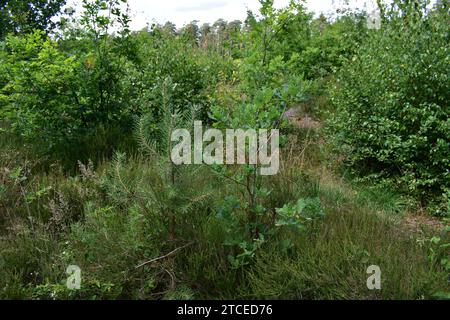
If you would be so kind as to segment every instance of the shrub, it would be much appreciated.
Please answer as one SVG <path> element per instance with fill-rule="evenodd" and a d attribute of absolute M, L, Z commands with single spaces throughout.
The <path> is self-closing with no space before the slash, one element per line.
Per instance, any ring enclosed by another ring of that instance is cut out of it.
<path fill-rule="evenodd" d="M 125 78 L 119 76 L 125 68 L 132 68 L 125 57 L 112 53 L 104 53 L 111 49 L 108 43 L 100 44 L 105 49 L 81 55 L 61 51 L 56 42 L 48 38 L 40 30 L 22 37 L 9 36 L 6 41 L 5 49 L 0 56 L 2 76 L 0 80 L 0 118 L 10 125 L 4 128 L 19 135 L 27 142 L 39 144 L 41 153 L 49 154 L 69 143 L 73 145 L 89 132 L 93 132 L 92 127 L 97 127 L 96 131 L 99 132 L 102 126 L 127 125 L 131 128 L 131 114 L 128 101 L 123 94 L 132 95 L 129 91 L 130 85 Z"/>
<path fill-rule="evenodd" d="M 333 140 L 341 152 L 347 156 L 348 163 L 364 174 L 375 173 L 379 176 L 393 178 L 409 192 L 417 196 L 424 202 L 445 193 L 450 186 L 450 150 L 449 93 L 448 86 L 450 74 L 448 44 L 449 37 L 446 11 L 436 10 L 426 14 L 412 6 L 400 10 L 394 9 L 386 14 L 385 22 L 381 30 L 373 31 L 350 64 L 341 71 L 332 98 L 336 111 L 330 124 L 331 132 L 336 135 Z"/>

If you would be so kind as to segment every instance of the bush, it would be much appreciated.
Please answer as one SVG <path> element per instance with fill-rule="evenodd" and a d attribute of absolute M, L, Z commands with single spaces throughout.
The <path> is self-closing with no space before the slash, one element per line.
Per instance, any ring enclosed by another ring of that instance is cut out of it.
<path fill-rule="evenodd" d="M 131 129 L 131 114 L 128 101 L 124 95 L 131 96 L 129 80 L 118 75 L 132 67 L 126 58 L 119 54 L 105 53 L 112 49 L 107 41 L 101 45 L 102 49 L 84 54 L 74 54 L 60 50 L 57 43 L 48 38 L 40 30 L 22 37 L 9 36 L 6 41 L 4 50 L 0 55 L 0 68 L 2 75 L 0 79 L 0 116 L 8 125 L 5 129 L 21 136 L 27 142 L 39 144 L 41 154 L 47 155 L 68 144 L 74 145 L 85 136 L 95 131 L 93 127 L 107 126 L 120 125 L 122 129 L 127 125 Z"/>
<path fill-rule="evenodd" d="M 333 24 L 329 22 L 322 16 L 311 23 L 311 30 L 312 34 L 301 54 L 294 60 L 297 70 L 304 74 L 307 79 L 320 79 L 336 72 L 352 58 L 359 45 L 363 42 L 367 32 L 365 15 L 360 13 L 347 13 L 338 18 Z"/>
<path fill-rule="evenodd" d="M 450 155 L 449 140 L 450 136 L 449 107 L 449 39 L 446 11 L 436 10 L 426 14 L 413 7 L 402 7 L 402 10 L 388 12 L 382 29 L 372 32 L 351 63 L 341 71 L 331 97 L 336 111 L 330 124 L 331 132 L 336 135 L 333 140 L 341 152 L 347 156 L 348 163 L 364 174 L 376 174 L 383 177 L 392 178 L 409 192 L 417 196 L 425 203 L 446 193 L 450 186 Z"/>

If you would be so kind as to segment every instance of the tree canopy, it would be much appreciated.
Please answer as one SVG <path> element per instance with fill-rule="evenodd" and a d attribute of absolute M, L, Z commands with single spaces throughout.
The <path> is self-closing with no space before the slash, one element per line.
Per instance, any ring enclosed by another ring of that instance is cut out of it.
<path fill-rule="evenodd" d="M 60 13 L 67 0 L 0 0 L 0 39 L 2 39 L 9 33 L 19 34 L 20 33 L 27 33 L 35 29 L 47 31 L 55 27 L 56 23 L 51 19 Z"/>

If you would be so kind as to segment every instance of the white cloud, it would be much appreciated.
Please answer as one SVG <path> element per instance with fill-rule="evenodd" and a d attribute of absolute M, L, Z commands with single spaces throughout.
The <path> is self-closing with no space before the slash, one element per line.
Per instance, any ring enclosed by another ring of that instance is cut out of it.
<path fill-rule="evenodd" d="M 129 0 L 130 5 L 133 15 L 133 29 L 141 29 L 148 23 L 156 22 L 161 23 L 168 21 L 174 22 L 178 27 L 195 20 L 212 23 L 220 18 L 227 20 L 233 20 L 237 19 L 244 20 L 246 17 L 247 8 L 255 11 L 259 8 L 259 4 L 257 0 L 225 0 L 221 1 L 213 0 L 165 0 L 162 2 L 158 1 L 138 0 Z M 286 5 L 289 0 L 276 0 L 277 5 Z"/>
<path fill-rule="evenodd" d="M 213 2 L 201 2 L 201 3 L 189 6 L 184 6 L 177 8 L 177 11 L 184 12 L 195 11 L 193 12 L 208 11 L 213 10 L 227 6 L 227 2 L 225 1 L 215 1 Z"/>
<path fill-rule="evenodd" d="M 237 19 L 242 20 L 246 18 L 247 8 L 255 12 L 259 10 L 259 4 L 258 0 L 128 0 L 130 6 L 132 19 L 131 28 L 134 30 L 139 30 L 154 22 L 163 24 L 168 21 L 173 22 L 179 27 L 194 20 L 205 22 L 212 23 L 221 18 L 230 21 Z M 326 13 L 334 10 L 336 6 L 342 4 L 346 0 L 308 0 L 307 5 L 308 9 L 317 13 L 322 12 Z M 373 3 L 375 0 L 350 0 L 350 7 L 354 7 L 363 8 L 366 2 Z M 275 6 L 279 8 L 288 5 L 289 0 L 275 0 Z M 72 0 L 72 6 L 79 8 L 80 0 Z"/>

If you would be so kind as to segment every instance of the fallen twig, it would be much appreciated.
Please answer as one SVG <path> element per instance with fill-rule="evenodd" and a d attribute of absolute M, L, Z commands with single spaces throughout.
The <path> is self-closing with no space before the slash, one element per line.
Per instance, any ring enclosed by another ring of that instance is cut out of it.
<path fill-rule="evenodd" d="M 193 244 L 195 242 L 191 242 L 181 247 L 177 248 L 174 250 L 165 255 L 162 256 L 145 262 L 135 267 L 135 269 L 137 269 L 144 266 L 155 262 L 169 257 L 176 253 L 177 252 Z"/>

